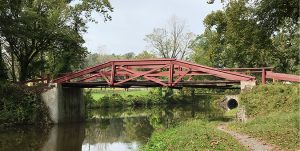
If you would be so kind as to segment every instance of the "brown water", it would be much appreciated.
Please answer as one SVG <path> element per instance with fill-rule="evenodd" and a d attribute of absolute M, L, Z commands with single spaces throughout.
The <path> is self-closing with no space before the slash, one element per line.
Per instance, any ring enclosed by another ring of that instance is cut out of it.
<path fill-rule="evenodd" d="M 56 125 L 48 129 L 42 129 L 31 126 L 22 127 L 0 130 L 0 151 L 25 151 L 30 150 L 53 151 L 126 151 L 130 150 L 134 151 L 139 149 L 148 139 L 155 130 L 169 128 L 185 120 L 197 118 L 199 119 L 212 120 L 221 116 L 222 113 L 215 110 L 211 109 L 209 105 L 200 103 L 201 105 L 197 104 L 172 106 L 159 106 L 144 108 L 125 108 L 103 109 L 93 109 L 88 112 L 88 120 L 84 123 Z"/>

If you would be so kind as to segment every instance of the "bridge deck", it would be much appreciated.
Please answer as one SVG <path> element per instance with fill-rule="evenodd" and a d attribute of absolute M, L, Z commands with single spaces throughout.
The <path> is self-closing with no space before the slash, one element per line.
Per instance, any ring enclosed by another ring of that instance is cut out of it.
<path fill-rule="evenodd" d="M 95 82 L 68 82 L 62 83 L 62 86 L 65 87 L 70 87 L 89 88 L 94 88 L 113 87 L 125 88 L 136 87 L 160 87 L 161 85 L 157 83 L 150 81 L 129 81 L 120 85 L 115 86 L 111 86 L 105 81 L 99 81 Z M 235 89 L 235 88 L 239 89 L 239 86 L 240 82 L 238 81 L 181 81 L 183 82 L 178 82 L 178 83 L 174 88 L 190 87 L 201 88 L 218 88 Z M 168 84 L 168 81 L 162 81 L 163 83 Z"/>

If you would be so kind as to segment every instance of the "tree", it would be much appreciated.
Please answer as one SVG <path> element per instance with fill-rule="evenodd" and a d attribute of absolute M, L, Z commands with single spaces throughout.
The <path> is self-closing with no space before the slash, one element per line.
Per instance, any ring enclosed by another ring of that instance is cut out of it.
<path fill-rule="evenodd" d="M 145 41 L 148 42 L 158 56 L 165 58 L 172 58 L 185 59 L 185 60 L 189 59 L 190 51 L 190 47 L 194 38 L 194 34 L 190 32 L 187 32 L 186 25 L 184 21 L 179 19 L 175 16 L 174 16 L 170 19 L 169 23 L 169 27 L 161 28 L 154 28 L 152 33 L 147 35 L 146 34 Z"/>
<path fill-rule="evenodd" d="M 152 59 L 157 57 L 155 55 L 148 52 L 148 51 L 144 51 L 140 53 L 135 56 L 136 59 Z"/>
<path fill-rule="evenodd" d="M 295 39 L 299 38 L 299 34 L 296 33 L 299 26 L 296 22 L 299 15 L 299 8 L 296 7 L 297 0 L 285 1 L 272 1 L 268 0 L 254 1 L 256 2 L 239 0 L 237 1 L 229 1 L 226 7 L 222 10 L 214 12 L 206 16 L 204 22 L 206 29 L 204 33 L 198 37 L 193 46 L 194 52 L 194 59 L 198 62 L 201 60 L 206 60 L 206 62 L 216 67 L 254 67 L 271 66 L 275 67 L 275 70 L 282 72 L 291 72 L 295 71 L 299 60 L 297 49 L 299 42 Z"/>
<path fill-rule="evenodd" d="M 3 52 L 2 51 L 3 47 L 2 44 L 3 46 L 2 41 L 0 38 L 0 81 L 3 81 L 7 80 L 8 76 L 7 75 L 7 70 L 3 57 Z"/>
<path fill-rule="evenodd" d="M 59 66 L 63 66 L 58 71 L 71 71 L 68 66 L 77 64 L 76 60 L 82 58 L 86 55 L 86 49 L 82 45 L 84 41 L 81 34 L 86 31 L 86 21 L 94 21 L 90 14 L 94 11 L 104 15 L 105 19 L 110 19 L 108 12 L 113 10 L 107 0 L 82 0 L 73 5 L 68 5 L 72 0 L 67 1 L 63 0 L 30 0 L 26 1 L 20 0 L 3 0 L 0 5 L 0 36 L 8 43 L 9 51 L 13 63 L 15 59 L 19 67 L 18 73 L 20 81 L 24 81 L 31 76 L 44 73 L 39 73 L 37 69 L 44 72 L 46 63 L 47 60 L 51 69 L 52 65 Z M 61 60 L 68 60 L 65 62 L 61 62 Z M 58 62 L 52 60 L 58 60 Z"/>
<path fill-rule="evenodd" d="M 131 60 L 129 59 L 134 59 L 135 55 L 133 52 L 128 52 L 130 53 L 125 53 L 123 56 L 126 58 L 124 59 Z"/>

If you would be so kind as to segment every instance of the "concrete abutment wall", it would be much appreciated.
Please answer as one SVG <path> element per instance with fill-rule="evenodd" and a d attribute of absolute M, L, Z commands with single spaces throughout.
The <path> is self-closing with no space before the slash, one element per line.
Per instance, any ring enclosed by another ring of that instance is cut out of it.
<path fill-rule="evenodd" d="M 65 123 L 80 122 L 84 121 L 85 117 L 85 106 L 84 102 L 83 89 L 79 88 L 65 88 L 58 84 L 52 84 L 52 88 L 46 92 L 45 91 L 42 95 L 42 99 L 45 103 L 49 109 L 50 116 L 53 123 Z"/>

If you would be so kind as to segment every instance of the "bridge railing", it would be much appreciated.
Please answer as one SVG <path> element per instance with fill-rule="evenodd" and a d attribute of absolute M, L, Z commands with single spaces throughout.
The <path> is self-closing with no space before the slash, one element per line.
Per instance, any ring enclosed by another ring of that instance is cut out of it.
<path fill-rule="evenodd" d="M 252 74 L 261 74 L 261 82 L 262 84 L 266 84 L 267 79 L 271 79 L 274 81 L 272 82 L 279 80 L 293 82 L 300 82 L 300 77 L 299 75 L 295 75 L 282 73 L 276 73 L 272 71 L 273 69 L 273 67 L 265 67 L 261 68 L 225 68 L 222 70 L 233 71 L 244 73 L 247 74 L 247 73 Z"/>

